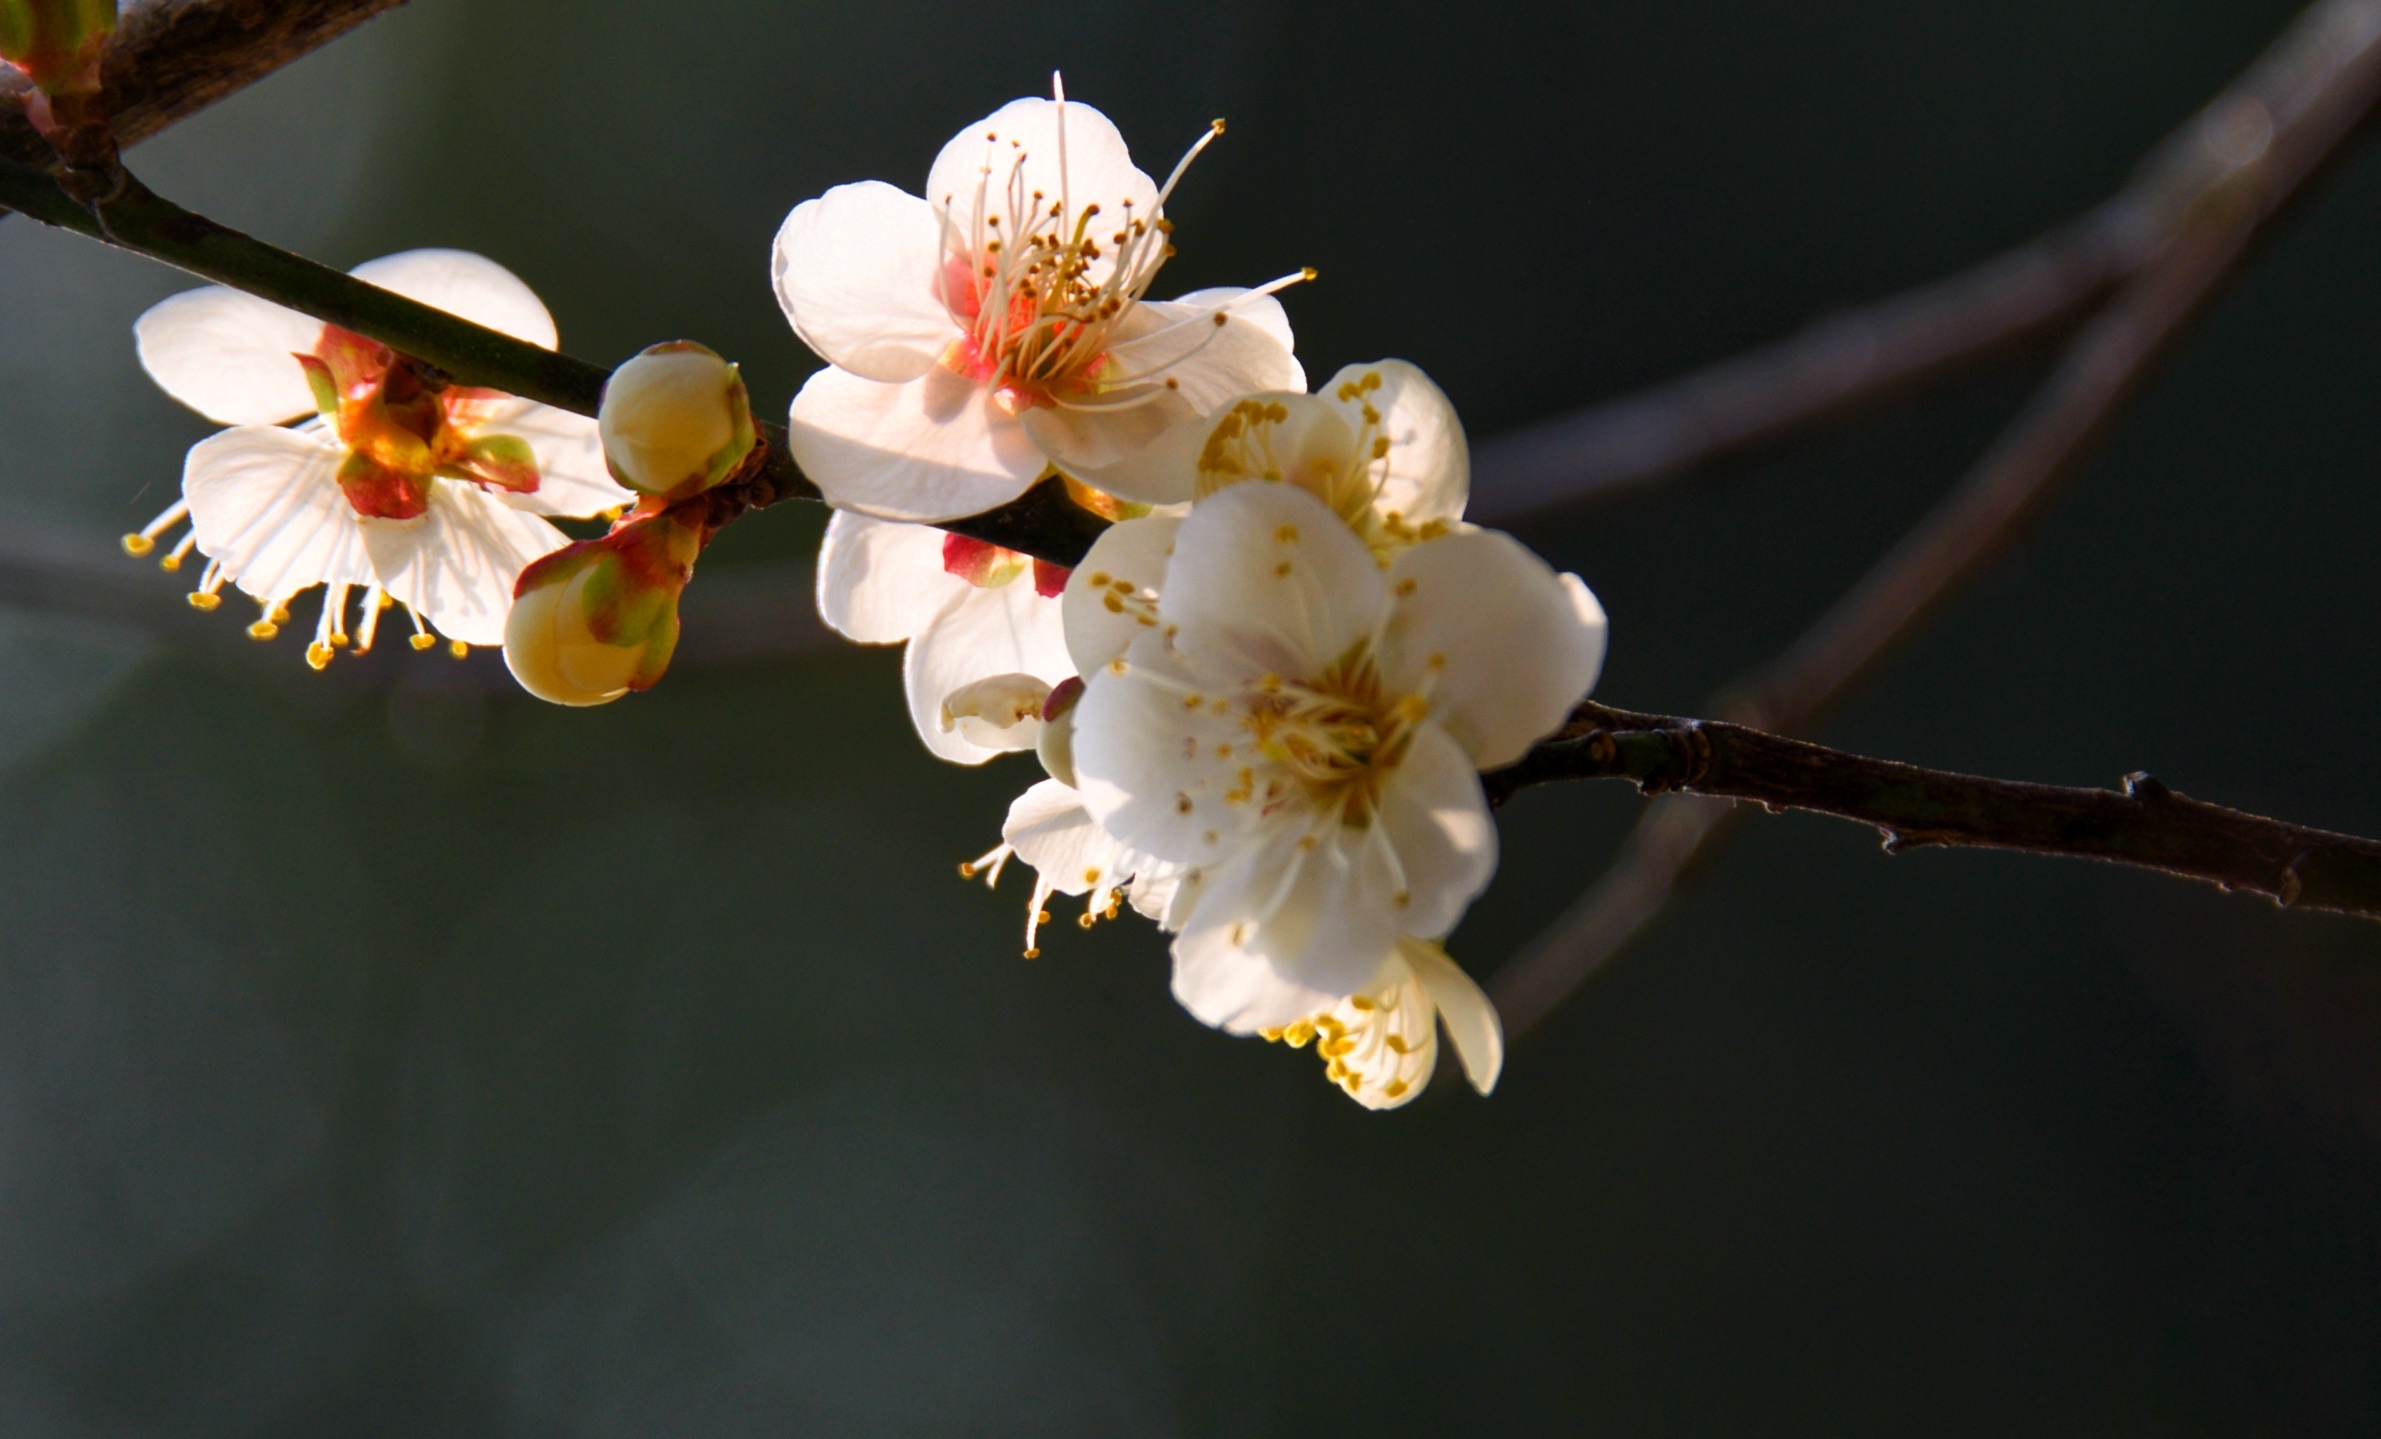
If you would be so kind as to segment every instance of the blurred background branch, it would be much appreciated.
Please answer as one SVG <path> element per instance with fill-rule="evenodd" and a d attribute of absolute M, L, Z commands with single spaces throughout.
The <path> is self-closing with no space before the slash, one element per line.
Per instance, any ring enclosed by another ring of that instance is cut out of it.
<path fill-rule="evenodd" d="M 2197 171 L 2208 178 L 2180 214 L 2173 233 L 2082 334 L 2029 406 L 1963 482 L 1809 631 L 1776 660 L 1722 691 L 1711 708 L 1734 722 L 1786 735 L 1811 732 L 1908 640 L 2000 560 L 2062 492 L 2160 361 L 2218 294 L 2260 237 L 2369 124 L 2381 99 L 2381 4 L 2373 0 L 2326 0 L 2310 8 L 2241 80 L 2176 136 L 2151 174 Z M 1642 816 L 1612 869 L 1498 975 L 1491 989 L 1512 1035 L 1529 1030 L 1644 928 L 1733 832 L 1737 806 L 1727 801 L 1684 796 L 1661 800 Z"/>
<path fill-rule="evenodd" d="M 2147 156 L 2123 191 L 2076 221 L 1960 274 L 1811 325 L 1801 333 L 1649 389 L 1502 434 L 1477 447 L 1473 519 L 1504 526 L 1599 504 L 1763 450 L 2073 333 L 2129 280 L 2187 236 L 2196 214 L 2252 167 L 2265 167 L 2267 139 L 2315 120 L 2358 84 L 2352 53 L 2374 7 L 2355 0 L 2328 0 L 2313 6 L 2239 79 Z"/>

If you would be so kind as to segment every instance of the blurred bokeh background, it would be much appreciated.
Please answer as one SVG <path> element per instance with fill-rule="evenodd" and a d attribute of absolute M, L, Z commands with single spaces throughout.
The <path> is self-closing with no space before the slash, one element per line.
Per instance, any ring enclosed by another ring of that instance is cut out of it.
<path fill-rule="evenodd" d="M 828 646 L 807 614 L 818 513 L 769 512 L 723 538 L 693 588 L 687 658 L 659 691 L 582 714 L 507 692 L 496 657 L 387 652 L 316 675 L 115 547 L 166 501 L 202 424 L 144 382 L 128 326 L 181 277 L 14 218 L 0 224 L 0 564 L 19 576 L 0 615 L 0 1430 L 11 1437 L 232 1435 L 2365 1434 L 2381 1429 L 2381 931 L 2096 867 L 1969 853 L 1884 858 L 1864 831 L 1807 818 L 1760 820 L 1693 897 L 1517 1050 L 1492 1101 L 1446 1085 L 1390 1116 L 1361 1112 L 1302 1054 L 1206 1032 L 1167 997 L 1162 940 L 1139 922 L 1061 932 L 1018 960 L 1024 893 L 961 886 L 1031 762 L 961 772 L 930 761 L 907 731 L 893 654 Z M 772 411 L 811 366 L 768 293 L 767 244 L 787 208 L 835 182 L 877 176 L 914 188 L 947 135 L 1061 68 L 1160 172 L 1215 114 L 1232 126 L 1178 192 L 1175 290 L 1321 269 L 1288 303 L 1310 373 L 1393 353 L 1437 375 L 1480 437 L 1635 387 L 1987 256 L 2091 205 L 2286 24 L 2291 0 L 1769 0 L 1518 5 L 679 0 L 419 0 L 136 152 L 154 186 L 219 218 L 341 265 L 423 244 L 480 249 L 530 280 L 588 359 L 691 335 L 740 360 Z M 2380 155 L 2345 165 L 2158 382 L 2036 541 L 1848 711 L 1829 738 L 1897 758 L 2048 781 L 2104 784 L 2139 766 L 2194 794 L 2363 833 L 2381 832 L 2381 565 Z M 1595 586 L 1614 619 L 1606 699 L 1680 711 L 1787 641 L 1942 493 L 2018 405 L 2032 376 L 2017 368 L 1825 439 L 1524 536 Z M 1530 792 L 1505 814 L 1505 866 L 1451 947 L 1485 976 L 1592 879 L 1642 802 L 1620 786 Z"/>

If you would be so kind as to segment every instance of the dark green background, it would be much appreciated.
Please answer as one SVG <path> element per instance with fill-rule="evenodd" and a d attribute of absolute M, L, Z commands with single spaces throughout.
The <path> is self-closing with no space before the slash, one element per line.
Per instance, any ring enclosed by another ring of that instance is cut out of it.
<path fill-rule="evenodd" d="M 774 512 L 735 529 L 705 562 L 687 660 L 659 691 L 581 714 L 505 692 L 494 662 L 392 652 L 308 674 L 292 641 L 255 647 L 112 546 L 164 503 L 200 423 L 146 385 L 127 326 L 179 278 L 14 219 L 0 226 L 0 560 L 91 569 L 63 607 L 0 610 L 0 1426 L 8 1437 L 173 1435 L 2366 1434 L 2381 1421 L 2381 934 L 2137 875 L 1998 855 L 1880 856 L 1872 835 L 1815 819 L 1760 820 L 1704 889 L 1515 1054 L 1493 1101 L 1444 1086 L 1391 1116 L 1359 1111 L 1301 1055 L 1204 1031 L 1167 997 L 1162 941 L 1141 923 L 1057 933 L 1035 965 L 1016 959 L 1024 894 L 959 886 L 1031 766 L 941 767 L 909 735 L 892 655 L 802 645 L 812 514 Z M 1481 436 L 1658 378 L 1990 254 L 2090 205 L 2286 22 L 2284 0 L 1794 0 L 1547 6 L 422 0 L 137 152 L 165 193 L 333 262 L 441 243 L 490 253 L 549 298 L 568 348 L 600 361 L 686 334 L 736 356 L 771 411 L 811 366 L 768 295 L 767 242 L 788 207 L 834 182 L 876 176 L 914 187 L 948 134 L 1061 67 L 1161 171 L 1213 114 L 1233 123 L 1172 206 L 1184 249 L 1166 291 L 1320 268 L 1288 301 L 1309 371 L 1398 354 L 1439 376 Z M 2378 833 L 2381 160 L 2351 162 L 2162 378 L 2029 551 L 1956 611 L 1836 726 L 1838 742 L 1918 761 L 2076 784 L 2146 766 L 2193 794 Z M 1593 583 L 1614 620 L 1605 698 L 1680 710 L 1790 638 L 1950 484 L 2024 395 L 2015 372 L 1794 453 L 1525 536 Z M 1640 801 L 1619 786 L 1531 793 L 1505 816 L 1506 863 L 1452 948 L 1486 975 L 1594 874 Z"/>

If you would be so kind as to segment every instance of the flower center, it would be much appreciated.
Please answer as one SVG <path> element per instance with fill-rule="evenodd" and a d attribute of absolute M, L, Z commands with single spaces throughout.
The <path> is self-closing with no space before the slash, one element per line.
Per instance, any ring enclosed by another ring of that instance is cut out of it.
<path fill-rule="evenodd" d="M 473 432 L 505 397 L 497 391 L 451 385 L 433 369 L 382 344 L 333 325 L 326 325 L 314 351 L 294 356 L 304 370 L 319 411 L 348 452 L 336 477 L 346 498 L 360 516 L 390 519 L 410 519 L 426 512 L 432 483 L 442 478 L 520 493 L 534 492 L 540 483 L 534 455 L 526 441 L 514 436 Z"/>
<path fill-rule="evenodd" d="M 1294 484 L 1321 499 L 1384 561 L 1398 549 L 1444 533 L 1447 525 L 1437 520 L 1416 527 L 1395 511 L 1382 511 L 1378 502 L 1389 481 L 1391 442 L 1381 413 L 1369 397 L 1384 383 L 1376 371 L 1342 384 L 1335 398 L 1358 406 L 1359 423 L 1352 430 L 1342 413 L 1317 396 L 1251 397 L 1237 401 L 1215 421 L 1199 455 L 1195 494 L 1202 499 L 1230 485 L 1253 479 Z"/>
<path fill-rule="evenodd" d="M 1243 724 L 1253 737 L 1256 751 L 1319 812 L 1336 815 L 1342 824 L 1358 829 L 1368 826 L 1385 784 L 1411 748 L 1413 729 L 1430 711 L 1422 695 L 1388 696 L 1373 658 L 1361 647 L 1316 678 L 1304 682 L 1265 675 L 1245 700 Z M 1241 803 L 1255 797 L 1255 775 L 1244 769 L 1240 786 L 1226 797 Z M 1268 809 L 1287 798 L 1273 782 L 1265 785 Z"/>

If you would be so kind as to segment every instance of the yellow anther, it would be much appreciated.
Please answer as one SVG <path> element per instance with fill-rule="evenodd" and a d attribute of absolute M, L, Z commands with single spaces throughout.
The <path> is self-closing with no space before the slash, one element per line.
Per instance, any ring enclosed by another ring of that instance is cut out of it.
<path fill-rule="evenodd" d="M 1110 582 L 1110 577 L 1104 572 L 1094 572 L 1088 578 L 1087 582 L 1094 587 L 1106 587 Z"/>
<path fill-rule="evenodd" d="M 459 660 L 467 657 L 469 650 L 468 644 L 460 640 L 450 641 L 449 650 L 452 656 Z"/>
<path fill-rule="evenodd" d="M 1104 607 L 1111 613 L 1122 613 L 1124 608 L 1122 601 L 1115 593 L 1109 593 L 1103 597 Z"/>
<path fill-rule="evenodd" d="M 159 560 L 160 569 L 168 573 L 178 571 L 182 563 L 182 556 L 178 553 L 169 552 Z"/>
<path fill-rule="evenodd" d="M 1095 925 L 1095 915 L 1091 912 L 1087 911 L 1078 917 L 1079 927 L 1089 931 Z"/>
<path fill-rule="evenodd" d="M 436 637 L 426 632 L 417 632 L 409 640 L 412 647 L 418 651 L 427 651 L 435 645 Z"/>
<path fill-rule="evenodd" d="M 1025 949 L 1022 953 L 1022 957 L 1027 960 L 1035 960 L 1040 957 L 1041 952 L 1037 947 Z"/>
<path fill-rule="evenodd" d="M 278 626 L 270 620 L 261 618 L 247 627 L 247 632 L 251 638 L 260 641 L 269 641 L 278 635 Z"/>
<path fill-rule="evenodd" d="M 1310 283 L 1316 280 L 1319 276 L 1319 272 L 1312 266 L 1301 268 L 1302 281 Z"/>
<path fill-rule="evenodd" d="M 193 591 L 187 597 L 188 603 L 195 609 L 205 612 L 211 612 L 220 606 L 220 598 L 218 594 L 206 591 Z"/>
<path fill-rule="evenodd" d="M 1375 1003 L 1371 998 L 1361 995 L 1355 995 L 1350 998 L 1349 1002 L 1351 1006 L 1359 1011 L 1370 1011 L 1375 1008 Z"/>
<path fill-rule="evenodd" d="M 126 533 L 120 541 L 125 554 L 135 557 L 142 557 L 152 552 L 156 544 L 152 537 L 136 533 Z"/>
<path fill-rule="evenodd" d="M 305 652 L 305 658 L 310 667 L 319 672 L 325 669 L 333 657 L 333 652 L 327 644 L 317 641 L 309 644 Z"/>
<path fill-rule="evenodd" d="M 1284 524 L 1277 528 L 1275 536 L 1276 541 L 1280 543 L 1296 543 L 1299 538 L 1299 532 L 1295 524 Z"/>
<path fill-rule="evenodd" d="M 1035 920 L 1036 924 L 1046 924 L 1051 922 L 1051 914 L 1045 909 L 1036 911 Z"/>
<path fill-rule="evenodd" d="M 1178 813 L 1187 815 L 1192 812 L 1194 805 L 1192 799 L 1185 793 L 1178 793 L 1176 806 Z"/>
<path fill-rule="evenodd" d="M 1293 565 L 1287 561 L 1282 561 L 1276 565 L 1274 572 L 1277 578 L 1287 578 L 1293 573 Z"/>
<path fill-rule="evenodd" d="M 1410 1086 L 1407 1081 L 1398 1078 L 1382 1088 L 1385 1097 L 1393 1099 L 1401 1097 L 1409 1090 Z"/>
<path fill-rule="evenodd" d="M 960 862 L 957 867 L 959 877 L 963 880 L 972 880 L 977 872 L 975 865 L 970 862 Z"/>
<path fill-rule="evenodd" d="M 269 616 L 270 620 L 276 625 L 285 623 L 291 618 L 285 605 L 275 604 Z"/>

